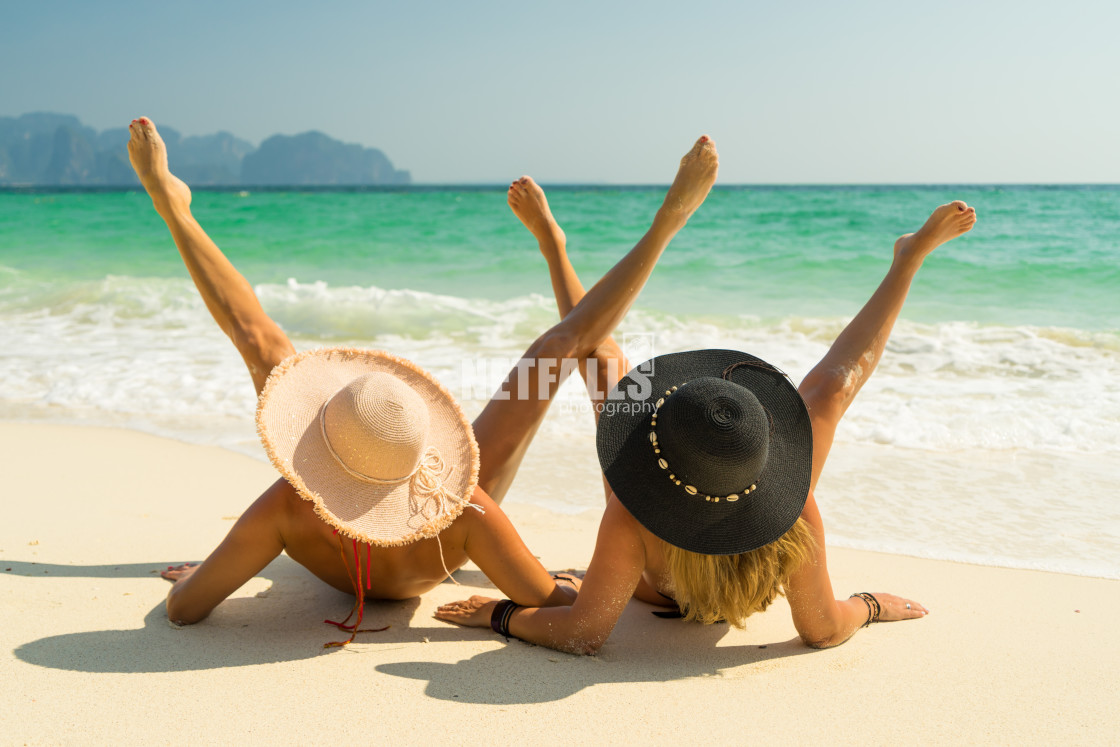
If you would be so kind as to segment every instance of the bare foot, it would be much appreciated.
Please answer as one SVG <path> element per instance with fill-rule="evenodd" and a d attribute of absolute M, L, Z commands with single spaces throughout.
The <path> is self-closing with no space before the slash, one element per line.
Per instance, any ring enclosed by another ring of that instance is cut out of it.
<path fill-rule="evenodd" d="M 161 577 L 174 583 L 190 576 L 196 571 L 199 565 L 194 563 L 187 563 L 176 566 L 169 566 L 167 570 L 160 573 Z"/>
<path fill-rule="evenodd" d="M 658 213 L 658 219 L 676 221 L 678 228 L 684 224 L 706 198 L 716 179 L 718 171 L 718 155 L 714 142 L 705 134 L 698 139 L 691 150 L 682 157 L 677 175 L 666 196 L 663 204 Z"/>
<path fill-rule="evenodd" d="M 510 184 L 506 199 L 514 214 L 537 239 L 542 252 L 549 261 L 565 248 L 566 236 L 553 217 L 543 190 L 531 177 L 524 176 Z"/>
<path fill-rule="evenodd" d="M 896 259 L 921 261 L 937 247 L 971 230 L 977 221 L 975 209 L 958 200 L 936 208 L 926 222 L 917 232 L 903 235 L 895 242 L 894 251 Z"/>
<path fill-rule="evenodd" d="M 129 160 L 159 214 L 167 219 L 167 211 L 188 211 L 191 199 L 191 192 L 187 185 L 169 171 L 166 147 L 154 124 L 149 118 L 142 117 L 129 124 L 130 138 L 128 145 Z"/>

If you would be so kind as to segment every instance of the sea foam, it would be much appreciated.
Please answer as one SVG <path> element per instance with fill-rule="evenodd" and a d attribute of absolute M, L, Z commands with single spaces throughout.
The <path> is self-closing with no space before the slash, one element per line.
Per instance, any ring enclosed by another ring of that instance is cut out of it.
<path fill-rule="evenodd" d="M 840 426 L 839 440 L 935 450 L 1024 448 L 1098 454 L 1120 452 L 1120 335 L 1055 328 L 985 326 L 966 322 L 923 324 L 899 321 L 878 367 Z M 0 297 L 6 349 L 0 361 L 0 402 L 130 414 L 251 416 L 255 401 L 239 356 L 217 328 L 189 280 L 109 277 L 100 281 L 17 288 L 10 283 Z M 348 345 L 389 349 L 429 368 L 466 401 L 495 390 L 509 365 L 558 318 L 552 300 L 533 295 L 493 301 L 373 287 L 339 287 L 291 282 L 257 287 L 263 305 L 301 349 L 321 345 Z M 632 354 L 640 357 L 707 347 L 742 349 L 772 361 L 798 382 L 821 359 L 847 319 L 790 317 L 765 321 L 749 317 L 677 316 L 636 308 L 615 335 Z M 560 400 L 582 397 L 582 386 L 566 387 Z"/>

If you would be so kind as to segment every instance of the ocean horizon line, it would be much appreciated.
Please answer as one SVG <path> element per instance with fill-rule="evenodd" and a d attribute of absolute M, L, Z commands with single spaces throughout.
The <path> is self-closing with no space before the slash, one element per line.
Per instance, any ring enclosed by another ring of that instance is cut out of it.
<path fill-rule="evenodd" d="M 712 191 L 772 190 L 777 191 L 850 190 L 854 191 L 963 188 L 963 189 L 1036 191 L 1065 189 L 1102 190 L 1108 191 L 1120 189 L 1120 183 L 1106 182 L 1013 182 L 839 183 L 749 183 L 715 184 Z M 509 184 L 503 182 L 433 182 L 404 185 L 330 184 L 252 185 L 191 185 L 192 192 L 240 193 L 245 192 L 390 193 L 452 191 L 475 192 L 506 190 Z M 144 191 L 140 185 L 65 185 L 9 184 L 0 186 L 0 194 L 44 194 L 123 193 Z M 542 182 L 542 186 L 555 191 L 638 191 L 667 188 L 670 183 Z"/>

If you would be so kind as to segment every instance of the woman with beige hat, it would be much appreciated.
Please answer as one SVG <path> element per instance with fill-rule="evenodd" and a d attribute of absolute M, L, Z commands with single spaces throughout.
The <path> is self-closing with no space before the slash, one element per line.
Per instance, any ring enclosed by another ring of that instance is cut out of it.
<path fill-rule="evenodd" d="M 386 352 L 337 348 L 296 353 L 289 339 L 262 309 L 252 289 L 190 214 L 191 190 L 168 170 L 166 147 L 150 119 L 140 118 L 130 124 L 129 159 L 169 231 L 210 312 L 241 353 L 259 395 L 257 427 L 271 460 L 283 476 L 246 510 L 216 550 L 200 565 L 172 568 L 163 575 L 175 582 L 166 601 L 169 619 L 179 623 L 197 622 L 283 551 L 331 586 L 355 593 L 357 621 L 335 623 L 353 637 L 360 625 L 364 596 L 399 600 L 426 592 L 470 558 L 508 597 L 528 607 L 570 604 L 574 591 L 557 583 L 531 554 L 498 506 L 557 388 L 571 369 L 561 361 L 588 358 L 610 335 L 641 291 L 662 251 L 706 197 L 716 177 L 718 160 L 714 145 L 705 135 L 681 160 L 679 171 L 648 232 L 561 322 L 538 338 L 523 355 L 539 365 L 517 367 L 471 426 L 448 391 L 425 370 Z M 518 398 L 520 392 L 541 393 L 538 397 Z"/>
<path fill-rule="evenodd" d="M 932 250 L 972 229 L 976 210 L 957 200 L 937 208 L 919 230 L 896 240 L 891 268 L 874 294 L 798 388 L 777 368 L 755 356 L 734 350 L 697 350 L 657 356 L 620 379 L 588 381 L 598 413 L 598 448 L 608 501 L 593 556 L 575 602 L 561 608 L 523 609 L 520 602 L 479 596 L 441 606 L 435 617 L 464 626 L 490 626 L 499 634 L 574 653 L 595 653 L 604 643 L 632 596 L 661 608 L 653 614 L 705 623 L 727 622 L 741 627 L 747 615 L 766 609 L 780 593 L 788 598 L 796 630 L 806 645 L 822 648 L 841 644 L 862 627 L 875 622 L 922 618 L 929 611 L 917 602 L 891 594 L 862 592 L 836 600 L 827 568 L 823 525 L 813 492 L 828 455 L 838 423 L 878 363 L 917 271 Z M 564 253 L 564 235 L 550 213 L 543 191 L 527 177 L 511 185 L 509 205 L 535 236 L 548 263 L 561 316 L 582 304 L 583 289 Z M 595 366 L 598 373 L 629 369 L 619 349 L 608 340 L 597 353 L 616 357 L 618 364 Z"/>

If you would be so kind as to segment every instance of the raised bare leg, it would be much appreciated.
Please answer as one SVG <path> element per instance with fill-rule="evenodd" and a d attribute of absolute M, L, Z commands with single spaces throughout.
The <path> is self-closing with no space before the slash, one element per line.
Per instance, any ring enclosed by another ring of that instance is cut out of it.
<path fill-rule="evenodd" d="M 805 378 L 799 388 L 808 406 L 813 425 L 814 450 L 811 486 L 815 486 L 830 450 L 838 423 L 879 362 L 892 329 L 907 296 L 911 283 L 926 257 L 938 246 L 969 231 L 976 222 L 976 211 L 959 200 L 936 208 L 926 222 L 917 232 L 904 235 L 894 245 L 894 259 L 886 276 L 870 299 L 838 337 L 824 357 Z"/>
<path fill-rule="evenodd" d="M 585 290 L 566 254 L 566 237 L 551 212 L 544 191 L 531 177 L 524 176 L 510 184 L 507 201 L 515 215 L 538 241 L 539 248 L 549 267 L 550 277 L 561 320 L 583 299 Z M 629 363 L 612 334 L 587 357 L 579 359 L 578 365 L 591 401 L 596 425 L 607 394 L 622 376 L 629 371 Z M 609 501 L 611 490 L 604 476 L 605 497 Z"/>
<path fill-rule="evenodd" d="M 546 412 L 552 397 L 580 359 L 587 359 L 607 340 L 639 294 L 664 249 L 706 197 L 715 181 L 718 169 L 718 156 L 711 140 L 704 135 L 681 160 L 677 175 L 646 234 L 570 311 L 559 323 L 535 341 L 475 422 L 474 427 L 482 454 L 479 485 L 497 502 L 503 498 L 532 439 Z"/>
<path fill-rule="evenodd" d="M 562 320 L 582 298 L 585 292 L 579 279 L 567 258 L 566 251 L 566 236 L 554 218 L 543 190 L 531 177 L 525 176 L 511 183 L 507 195 L 507 202 L 514 214 L 536 239 L 540 250 L 547 262 L 560 317 Z"/>
<path fill-rule="evenodd" d="M 166 147 L 151 119 L 143 117 L 130 123 L 129 159 L 159 215 L 163 218 L 202 297 L 216 322 L 236 346 L 248 368 L 258 395 L 273 367 L 295 351 L 288 338 L 264 312 L 250 284 L 234 267 L 196 221 L 190 211 L 191 193 L 187 185 L 169 171 Z"/>

